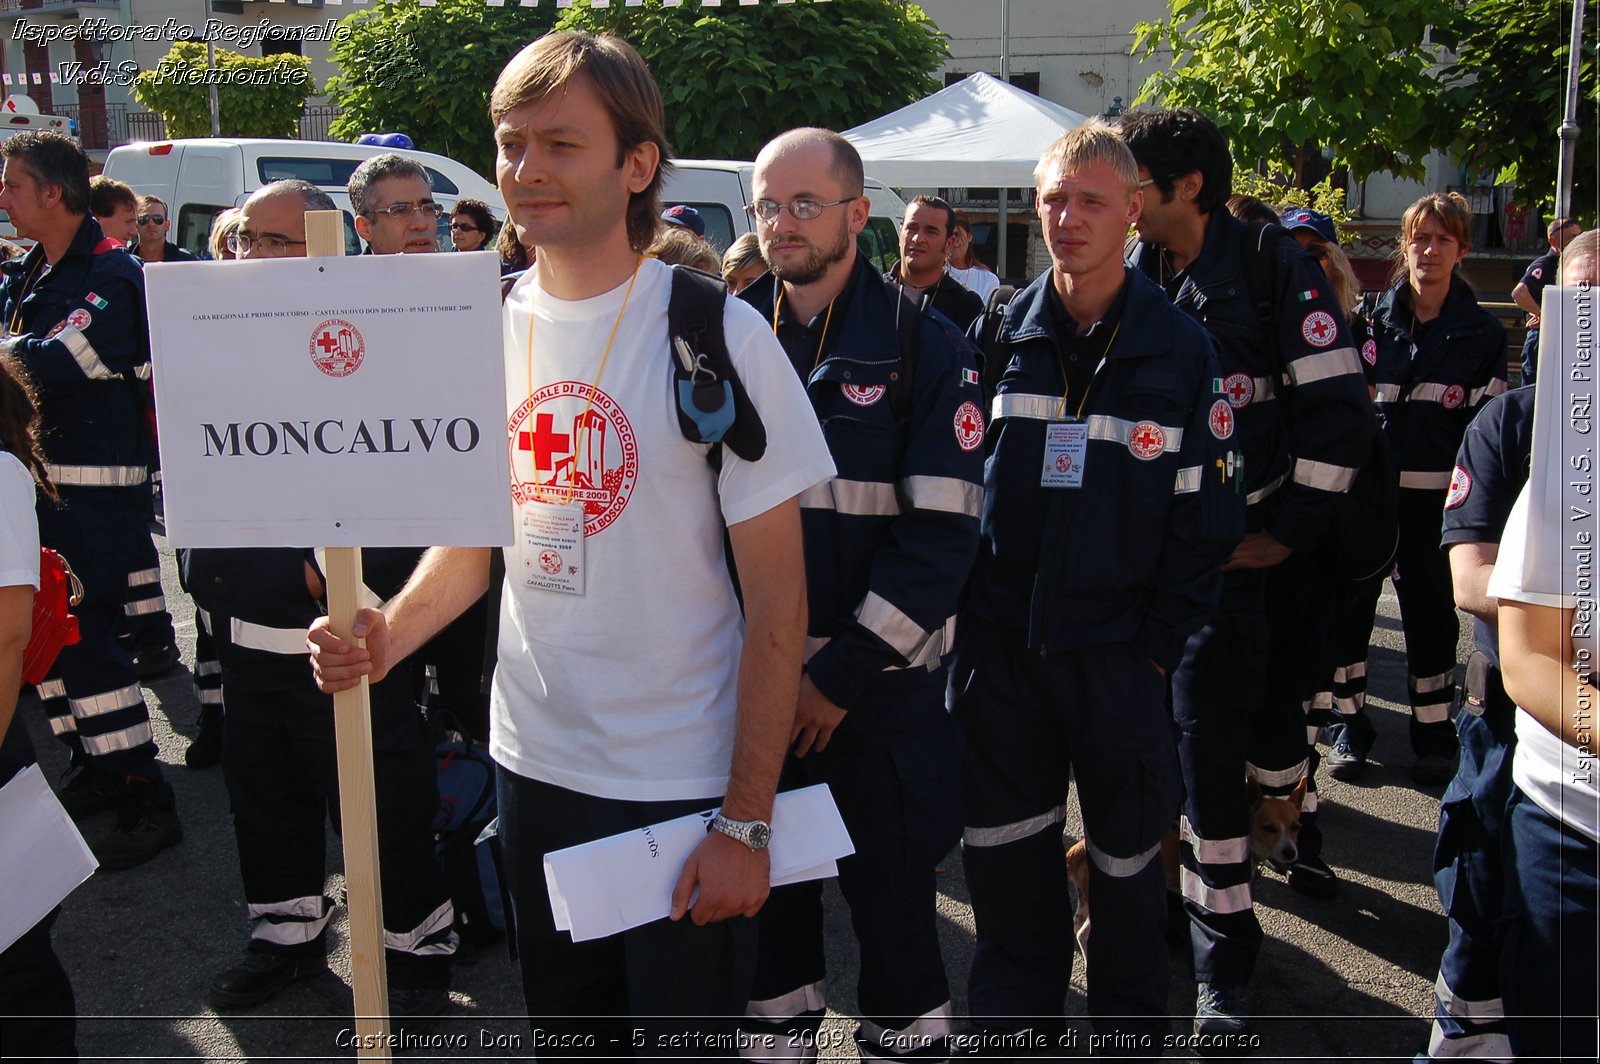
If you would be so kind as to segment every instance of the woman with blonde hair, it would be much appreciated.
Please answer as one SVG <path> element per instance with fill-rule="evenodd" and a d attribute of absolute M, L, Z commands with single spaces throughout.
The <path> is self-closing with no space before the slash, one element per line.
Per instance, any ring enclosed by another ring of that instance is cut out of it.
<path fill-rule="evenodd" d="M 1418 784 L 1443 785 L 1454 773 L 1458 739 L 1448 717 L 1455 693 L 1454 673 L 1459 632 L 1448 560 L 1440 547 L 1442 511 L 1462 503 L 1469 487 L 1453 479 L 1454 460 L 1467 426 L 1485 402 L 1506 390 L 1507 357 L 1505 333 L 1498 321 L 1482 308 L 1458 270 L 1469 251 L 1472 217 L 1468 201 L 1458 194 L 1433 193 L 1416 200 L 1403 215 L 1394 284 L 1381 297 L 1373 313 L 1373 346 L 1365 352 L 1375 378 L 1377 409 L 1400 475 L 1400 530 L 1394 580 L 1407 647 L 1411 745 L 1416 756 L 1411 775 Z M 1380 581 L 1367 588 L 1363 609 L 1349 614 L 1333 637 L 1336 648 L 1348 648 L 1335 663 L 1337 724 L 1329 731 L 1334 744 L 1326 760 L 1335 778 L 1352 779 L 1362 771 L 1376 732 L 1364 712 L 1366 658 Z"/>
<path fill-rule="evenodd" d="M 242 212 L 240 208 L 230 208 L 218 214 L 213 221 L 208 240 L 211 259 L 218 261 L 231 261 L 237 257 L 229 245 L 230 238 L 237 232 L 242 223 Z"/>
<path fill-rule="evenodd" d="M 721 264 L 721 273 L 730 295 L 736 295 L 754 281 L 767 272 L 768 267 L 761 255 L 758 237 L 753 231 L 742 235 L 731 244 L 723 256 Z"/>

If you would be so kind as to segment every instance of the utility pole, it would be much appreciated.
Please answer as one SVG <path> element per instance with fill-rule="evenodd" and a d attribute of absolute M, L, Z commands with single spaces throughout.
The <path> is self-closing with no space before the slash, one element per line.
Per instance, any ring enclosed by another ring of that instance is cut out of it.
<path fill-rule="evenodd" d="M 1586 0 L 1574 0 L 1565 109 L 1562 122 L 1558 130 L 1560 142 L 1555 197 L 1555 217 L 1572 217 L 1572 205 L 1576 149 L 1579 132 L 1577 117 L 1582 50 L 1582 32 L 1586 11 Z"/>
<path fill-rule="evenodd" d="M 997 237 L 998 242 L 996 274 L 1002 278 L 1006 277 L 1008 252 L 1008 202 L 1009 186 L 1002 185 L 998 188 Z M 1010 0 L 1002 0 L 1001 15 L 1001 80 L 1008 85 L 1010 84 L 1010 57 L 1009 52 L 1010 30 L 1009 22 Z"/>

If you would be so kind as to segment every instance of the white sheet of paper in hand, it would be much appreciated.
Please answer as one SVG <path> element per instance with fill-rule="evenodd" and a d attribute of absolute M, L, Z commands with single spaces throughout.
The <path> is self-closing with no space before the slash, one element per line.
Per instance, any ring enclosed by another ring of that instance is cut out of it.
<path fill-rule="evenodd" d="M 93 873 L 98 863 L 35 763 L 22 770 L 0 790 L 0 873 L 0 897 L 6 900 L 0 908 L 0 952 L 11 946 Z"/>
<path fill-rule="evenodd" d="M 704 838 L 707 824 L 716 810 L 706 811 L 546 854 L 544 867 L 557 929 L 571 932 L 574 942 L 600 938 L 670 915 L 671 893 L 687 857 Z M 772 883 L 777 885 L 835 874 L 837 860 L 855 851 L 826 784 L 778 794 L 774 807 L 770 853 Z"/>

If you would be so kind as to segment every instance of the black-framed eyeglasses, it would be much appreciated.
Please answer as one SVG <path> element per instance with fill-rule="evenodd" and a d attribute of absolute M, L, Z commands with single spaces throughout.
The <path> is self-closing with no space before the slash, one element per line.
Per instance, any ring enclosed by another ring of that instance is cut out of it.
<path fill-rule="evenodd" d="M 238 255 L 247 255 L 255 248 L 268 255 L 281 255 L 291 246 L 307 245 L 307 240 L 293 240 L 269 234 L 254 237 L 242 232 L 235 232 L 228 235 L 227 244 L 229 250 Z"/>
<path fill-rule="evenodd" d="M 136 223 L 140 225 L 151 224 L 160 225 L 165 224 L 167 217 L 163 214 L 144 214 L 136 216 Z"/>
<path fill-rule="evenodd" d="M 398 203 L 369 212 L 374 215 L 385 215 L 396 221 L 408 221 L 415 215 L 419 213 L 434 221 L 447 212 L 445 206 L 433 201 L 426 201 L 418 204 Z"/>
<path fill-rule="evenodd" d="M 823 202 L 807 197 L 797 198 L 787 203 L 780 203 L 769 200 L 760 200 L 745 206 L 745 210 L 764 222 L 771 223 L 777 219 L 781 211 L 787 209 L 793 218 L 800 221 L 816 219 L 827 208 L 849 203 L 862 197 L 856 195 L 829 202 Z"/>
<path fill-rule="evenodd" d="M 482 230 L 475 226 L 464 222 L 452 222 L 449 227 L 451 231 L 468 232 L 481 232 Z"/>

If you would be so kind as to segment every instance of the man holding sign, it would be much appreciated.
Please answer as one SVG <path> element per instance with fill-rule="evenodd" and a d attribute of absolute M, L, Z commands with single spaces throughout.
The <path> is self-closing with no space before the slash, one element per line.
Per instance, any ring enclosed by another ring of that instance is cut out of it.
<path fill-rule="evenodd" d="M 798 694 L 806 609 L 797 495 L 834 471 L 801 385 L 759 314 L 729 300 L 722 323 L 730 359 L 767 433 L 765 456 L 757 463 L 718 447 L 719 470 L 684 435 L 671 401 L 667 319 L 671 268 L 640 255 L 655 234 L 666 153 L 661 96 L 636 51 L 615 38 L 563 32 L 530 43 L 503 71 L 492 94 L 500 187 L 515 223 L 540 255 L 505 302 L 504 335 L 517 544 L 508 550 L 492 706 L 491 751 L 498 764 L 502 839 L 528 1010 L 543 1046 L 613 1057 L 635 1048 L 693 1056 L 736 1055 L 733 1022 L 747 1001 L 755 941 L 750 922 L 768 893 L 767 823 Z M 672 918 L 581 945 L 556 930 L 541 864 L 546 853 L 719 804 L 722 814 L 683 868 L 672 896 Z M 378 679 L 485 592 L 492 569 L 489 549 L 434 548 L 402 593 L 380 611 L 360 610 L 352 634 L 368 644 L 355 648 L 319 624 L 312 632 L 313 657 L 324 691 Z M 725 525 L 743 590 L 744 626 L 722 548 Z"/>

